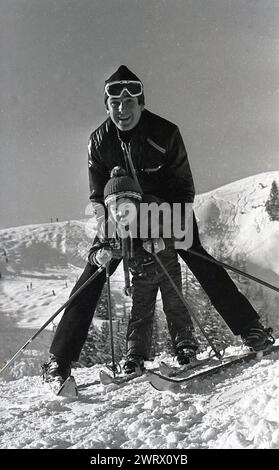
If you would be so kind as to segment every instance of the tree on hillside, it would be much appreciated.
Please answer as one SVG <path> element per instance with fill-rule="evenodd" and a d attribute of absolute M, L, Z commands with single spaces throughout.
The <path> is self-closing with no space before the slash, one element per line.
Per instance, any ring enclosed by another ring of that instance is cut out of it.
<path fill-rule="evenodd" d="M 87 338 L 82 349 L 79 363 L 86 366 L 91 366 L 98 363 L 111 363 L 112 357 L 109 320 L 107 292 L 107 286 L 105 285 L 102 293 L 97 305 L 95 317 L 96 318 L 103 320 L 101 328 L 97 329 L 92 323 L 89 329 Z M 112 295 L 113 332 L 114 352 L 116 362 L 118 363 L 125 355 L 126 347 L 126 338 L 128 319 L 127 306 L 125 302 L 123 305 L 123 316 L 117 317 L 115 313 L 116 308 L 114 300 Z M 128 306 L 128 311 L 131 309 Z"/>
<path fill-rule="evenodd" d="M 159 321 L 157 309 L 155 306 L 154 318 L 153 320 L 152 339 L 151 344 L 150 359 L 154 359 L 154 357 L 160 353 L 160 338 L 159 340 L 160 334 Z"/>
<path fill-rule="evenodd" d="M 265 204 L 265 207 L 271 221 L 279 221 L 279 193 L 278 186 L 275 180 L 272 183 L 270 192 L 269 197 Z"/>
<path fill-rule="evenodd" d="M 107 286 L 105 284 L 104 287 L 100 297 L 96 308 L 95 317 L 105 319 L 103 320 L 107 320 L 109 319 L 108 308 L 107 290 Z"/>
<path fill-rule="evenodd" d="M 90 367 L 95 364 L 100 362 L 99 357 L 99 351 L 101 350 L 100 339 L 100 332 L 99 332 L 91 325 L 89 329 L 89 333 L 82 350 L 81 353 L 79 361 L 80 364 L 86 366 L 86 367 Z"/>

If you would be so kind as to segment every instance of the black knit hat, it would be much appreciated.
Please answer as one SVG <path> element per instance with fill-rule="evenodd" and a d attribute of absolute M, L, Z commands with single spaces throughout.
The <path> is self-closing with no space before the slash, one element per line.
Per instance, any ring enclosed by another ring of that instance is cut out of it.
<path fill-rule="evenodd" d="M 130 80 L 137 81 L 141 81 L 137 76 L 124 65 L 121 65 L 105 82 L 105 84 L 110 83 L 115 81 Z"/>
<path fill-rule="evenodd" d="M 138 81 L 142 82 L 133 72 L 129 70 L 127 66 L 123 65 L 122 65 L 106 80 L 105 81 L 105 85 L 112 82 L 125 80 Z M 143 94 L 138 97 L 139 101 L 139 104 L 145 104 L 145 101 L 144 94 Z M 105 92 L 104 100 L 105 98 L 105 104 L 108 98 L 108 96 Z"/>
<path fill-rule="evenodd" d="M 116 201 L 115 200 L 121 197 L 125 197 L 141 201 L 142 197 L 142 193 L 141 189 L 136 181 L 131 177 L 127 175 L 124 169 L 119 166 L 117 166 L 112 169 L 111 174 L 111 179 L 107 183 L 104 189 L 104 200 L 106 207 L 112 200 Z"/>

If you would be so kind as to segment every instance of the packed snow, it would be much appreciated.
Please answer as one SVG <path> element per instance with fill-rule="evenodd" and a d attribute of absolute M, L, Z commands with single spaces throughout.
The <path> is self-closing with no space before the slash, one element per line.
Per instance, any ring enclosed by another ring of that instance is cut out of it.
<path fill-rule="evenodd" d="M 18 375 L 22 377 L 11 381 L 1 381 L 1 427 L 0 434 L 1 448 L 72 449 L 166 449 L 275 448 L 279 449 L 279 376 L 278 363 L 279 353 L 249 365 L 235 367 L 231 370 L 206 380 L 193 382 L 182 389 L 180 393 L 159 392 L 150 387 L 147 377 L 142 377 L 122 386 L 111 385 L 107 386 L 100 385 L 98 378 L 99 366 L 74 370 L 79 389 L 79 399 L 60 398 L 52 395 L 38 375 L 28 375 L 31 359 L 27 366 L 24 359 L 13 368 L 14 377 Z"/>
<path fill-rule="evenodd" d="M 48 357 L 48 350 L 59 315 L 9 368 L 0 379 L 1 413 L 0 449 L 279 449 L 279 352 L 232 368 L 208 378 L 192 381 L 175 392 L 159 392 L 152 388 L 146 375 L 120 386 L 99 384 L 99 372 L 105 365 L 97 364 L 91 367 L 76 367 L 73 372 L 79 389 L 79 399 L 64 398 L 53 395 L 40 376 L 40 366 Z M 1 237 L 0 322 L 0 368 L 67 299 L 85 261 L 90 239 L 86 230 L 89 221 L 71 221 L 5 229 L 1 230 Z M 228 243 L 231 255 L 249 250 L 249 267 L 265 280 L 279 287 L 279 263 L 278 252 L 279 222 L 270 222 L 264 209 L 272 181 L 279 180 L 279 172 L 271 172 L 242 180 L 197 197 L 196 209 L 200 224 L 209 220 L 218 209 L 220 218 L 228 221 L 229 233 L 235 233 L 234 244 Z M 120 309 L 123 301 L 122 273 L 119 269 L 112 280 L 113 295 Z M 151 369 L 158 367 L 161 359 L 170 364 L 176 364 L 170 355 L 163 353 L 145 365 Z M 262 294 L 273 306 L 278 303 L 278 294 L 263 290 Z M 226 354 L 241 354 L 245 349 L 238 343 L 227 348 Z M 276 318 L 273 314 L 275 334 L 278 338 Z M 208 350 L 200 353 L 200 358 L 206 357 Z"/>

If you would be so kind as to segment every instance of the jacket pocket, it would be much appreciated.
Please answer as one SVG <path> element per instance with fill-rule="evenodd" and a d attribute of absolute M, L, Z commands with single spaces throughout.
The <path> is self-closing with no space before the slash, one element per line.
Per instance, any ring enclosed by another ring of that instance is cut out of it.
<path fill-rule="evenodd" d="M 155 142 L 150 138 L 147 138 L 147 141 L 150 145 L 161 153 L 165 155 L 166 153 L 166 149 L 164 148 L 160 145 Z"/>
<path fill-rule="evenodd" d="M 152 168 L 143 168 L 142 171 L 146 172 L 148 174 L 152 174 L 157 172 L 165 165 L 161 164 L 159 166 Z"/>
<path fill-rule="evenodd" d="M 156 173 L 160 171 L 164 166 L 166 162 L 166 149 L 165 149 L 150 138 L 146 138 L 146 145 L 144 151 L 144 157 L 143 164 L 141 170 L 143 172 L 150 176 L 156 176 Z"/>

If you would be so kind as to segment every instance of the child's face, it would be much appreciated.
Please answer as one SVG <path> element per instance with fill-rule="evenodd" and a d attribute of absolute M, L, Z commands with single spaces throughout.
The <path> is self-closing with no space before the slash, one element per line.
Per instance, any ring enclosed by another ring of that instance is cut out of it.
<path fill-rule="evenodd" d="M 136 201 L 126 197 L 122 197 L 110 203 L 108 207 L 110 213 L 114 220 L 118 225 L 127 226 L 131 225 L 135 221 L 137 217 L 137 205 Z"/>

